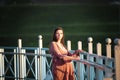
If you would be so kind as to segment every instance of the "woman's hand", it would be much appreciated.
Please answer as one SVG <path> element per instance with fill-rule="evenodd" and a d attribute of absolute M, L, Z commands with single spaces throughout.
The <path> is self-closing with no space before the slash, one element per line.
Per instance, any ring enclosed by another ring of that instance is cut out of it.
<path fill-rule="evenodd" d="M 74 53 L 78 54 L 82 52 L 84 52 L 84 50 L 78 50 L 80 49 L 74 51 L 76 52 Z"/>
<path fill-rule="evenodd" d="M 84 52 L 84 50 L 83 50 L 75 50 L 75 52 L 71 55 L 75 57 L 79 56 L 79 53 Z"/>
<path fill-rule="evenodd" d="M 73 58 L 75 59 L 73 60 L 80 60 L 80 57 L 78 56 Z"/>

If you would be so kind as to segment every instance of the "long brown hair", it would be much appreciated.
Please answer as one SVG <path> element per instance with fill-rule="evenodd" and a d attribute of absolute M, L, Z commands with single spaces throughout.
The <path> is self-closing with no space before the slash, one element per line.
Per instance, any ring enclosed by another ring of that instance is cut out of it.
<path fill-rule="evenodd" d="M 53 36 L 53 40 L 51 41 L 56 41 L 54 42 L 58 41 L 55 34 L 56 34 L 57 30 L 62 30 L 63 32 L 63 36 L 61 40 L 61 42 L 65 47 L 64 38 L 64 32 L 62 27 L 57 27 L 54 31 Z"/>

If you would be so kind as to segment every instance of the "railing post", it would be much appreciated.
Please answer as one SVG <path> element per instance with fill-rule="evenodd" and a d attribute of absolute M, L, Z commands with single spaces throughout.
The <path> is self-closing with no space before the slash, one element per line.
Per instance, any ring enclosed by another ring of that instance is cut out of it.
<path fill-rule="evenodd" d="M 102 64 L 103 64 L 103 59 L 98 56 L 102 56 L 102 47 L 101 43 L 97 43 L 97 52 L 98 58 L 96 59 L 97 61 L 97 63 Z M 99 69 L 97 69 L 96 72 L 97 77 L 95 78 L 98 80 L 103 80 L 103 71 Z"/>
<path fill-rule="evenodd" d="M 93 52 L 93 42 L 92 44 L 93 39 L 94 38 L 90 37 L 88 39 L 88 51 L 91 55 Z"/>
<path fill-rule="evenodd" d="M 3 76 L 4 74 L 4 55 L 2 54 L 1 53 L 5 52 L 4 51 L 4 49 L 0 49 L 0 75 L 0 80 L 5 80 Z"/>
<path fill-rule="evenodd" d="M 88 80 L 93 80 L 95 75 L 94 72 L 94 67 L 93 67 L 89 65 L 87 66 L 88 72 Z M 89 44 L 88 42 L 88 51 L 91 55 L 93 52 L 93 42 L 92 44 L 93 39 L 94 38 L 90 37 L 88 39 Z M 93 60 L 94 62 L 93 57 L 88 56 L 87 58 L 88 60 L 93 62 Z"/>
<path fill-rule="evenodd" d="M 25 57 L 26 50 L 24 49 L 22 49 L 22 39 L 18 39 L 18 43 L 19 55 L 18 53 L 19 57 L 19 68 L 20 66 L 19 71 L 20 69 L 19 74 L 20 80 L 23 79 L 27 78 L 26 77 L 26 55 Z"/>
<path fill-rule="evenodd" d="M 27 78 L 26 77 L 26 59 L 24 54 L 22 53 L 25 53 L 25 50 L 21 49 L 22 47 L 22 39 L 18 39 L 18 47 L 17 54 L 14 55 L 14 65 L 15 69 L 14 67 L 15 73 L 15 80 L 19 80 Z M 16 50 L 13 51 L 16 52 Z"/>
<path fill-rule="evenodd" d="M 36 50 L 34 51 L 35 55 L 35 72 L 36 76 L 35 74 L 35 80 L 39 80 L 38 77 L 38 63 L 39 65 L 38 60 L 38 50 Z"/>
<path fill-rule="evenodd" d="M 97 54 L 98 56 L 102 56 L 102 47 L 101 43 L 97 43 Z"/>
<path fill-rule="evenodd" d="M 26 55 L 25 57 L 26 50 L 25 49 L 21 49 L 21 53 L 22 53 L 20 56 L 20 75 L 22 79 L 25 79 L 27 77 L 26 74 Z"/>
<path fill-rule="evenodd" d="M 15 80 L 18 80 L 17 78 L 18 78 L 18 70 L 17 70 L 17 64 L 18 64 L 18 61 L 17 61 L 17 54 L 18 54 L 17 51 L 18 51 L 18 46 L 17 49 L 14 49 L 14 53 L 17 53 L 17 54 L 14 54 L 14 73 L 16 74 L 14 75 L 15 76 Z"/>
<path fill-rule="evenodd" d="M 107 45 L 106 43 L 106 49 L 107 59 L 105 61 L 105 65 L 108 66 L 113 67 L 112 64 L 112 62 L 108 59 L 111 58 L 111 44 L 112 40 L 109 38 L 107 38 L 106 41 Z M 111 77 L 112 73 L 112 70 L 107 70 L 106 68 L 105 73 L 105 77 L 107 78 Z M 111 74 L 110 75 L 110 73 L 111 73 Z"/>
<path fill-rule="evenodd" d="M 69 52 L 71 49 L 71 41 L 69 39 L 67 42 L 67 48 Z"/>
<path fill-rule="evenodd" d="M 84 64 L 79 62 L 77 62 L 77 74 L 78 80 L 84 80 L 84 72 L 85 74 Z M 78 41 L 78 49 L 81 50 L 82 50 L 82 42 L 80 41 Z M 78 54 L 80 55 L 80 59 L 84 59 L 84 56 L 82 54 Z"/>
<path fill-rule="evenodd" d="M 17 54 L 14 55 L 14 65 L 15 69 L 14 67 L 15 73 L 15 80 L 20 80 L 21 76 L 20 75 L 20 56 L 22 45 L 22 40 L 20 39 L 18 39 L 18 46 L 16 52 Z M 15 53 L 15 50 L 14 51 Z"/>
<path fill-rule="evenodd" d="M 42 55 L 41 57 L 42 53 L 43 55 L 42 50 L 43 46 L 42 35 L 40 35 L 38 36 L 39 40 L 39 53 L 40 57 L 39 62 L 40 63 L 39 66 L 39 73 L 38 71 L 39 77 L 38 75 L 39 79 L 38 77 L 39 80 L 44 80 L 46 76 L 46 71 L 45 73 L 46 68 L 45 63 L 45 59 Z"/>
<path fill-rule="evenodd" d="M 114 48 L 114 54 L 115 52 L 114 56 L 115 54 L 115 68 L 116 80 L 120 80 L 120 39 L 115 39 L 115 42 L 116 44 Z"/>
<path fill-rule="evenodd" d="M 106 41 L 107 45 L 106 46 L 106 53 L 108 58 L 111 58 L 111 42 L 112 42 L 110 38 L 107 38 Z"/>
<path fill-rule="evenodd" d="M 22 64 L 23 62 L 21 52 L 22 54 L 22 49 L 21 51 L 22 45 L 22 39 L 18 39 L 18 52 L 17 57 L 17 61 L 16 65 L 17 63 L 16 67 L 17 71 L 16 69 L 17 72 L 15 73 L 19 74 L 17 76 L 18 80 L 20 80 L 24 78 L 23 76 L 22 67 L 23 65 Z"/>

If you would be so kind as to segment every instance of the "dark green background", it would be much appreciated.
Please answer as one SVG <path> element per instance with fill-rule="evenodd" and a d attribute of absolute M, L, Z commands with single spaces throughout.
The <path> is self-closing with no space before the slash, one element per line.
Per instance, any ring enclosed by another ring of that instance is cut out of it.
<path fill-rule="evenodd" d="M 120 19 L 119 21 L 120 16 L 120 12 L 119 5 L 109 4 L 29 4 L 25 5 L 12 5 L 0 6 L 0 46 L 17 46 L 17 40 L 18 38 L 22 38 L 23 42 L 23 46 L 32 47 L 37 47 L 38 45 L 38 35 L 42 35 L 43 37 L 43 46 L 47 48 L 52 38 L 53 29 L 59 26 L 62 26 L 64 30 L 65 34 L 65 41 L 67 40 L 71 40 L 72 42 L 72 49 L 77 49 L 77 41 L 81 40 L 82 42 L 83 40 L 83 49 L 87 50 L 87 38 L 89 37 L 93 37 L 93 42 L 95 47 L 96 45 L 96 43 L 99 42 L 103 44 L 103 46 L 106 44 L 105 39 L 109 37 L 110 38 L 112 39 L 112 43 L 115 38 L 120 38 Z M 103 47 L 103 49 L 104 51 L 105 47 Z"/>

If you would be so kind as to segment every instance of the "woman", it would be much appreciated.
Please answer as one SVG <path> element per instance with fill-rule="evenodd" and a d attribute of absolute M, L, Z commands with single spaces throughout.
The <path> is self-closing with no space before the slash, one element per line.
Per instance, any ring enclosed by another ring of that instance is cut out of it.
<path fill-rule="evenodd" d="M 64 36 L 63 29 L 60 27 L 59 27 L 55 29 L 53 35 L 53 39 L 50 45 L 50 52 L 52 56 L 53 60 L 52 65 L 52 71 L 54 80 L 75 80 L 74 70 L 73 65 L 71 61 L 74 60 L 80 60 L 80 58 L 78 54 L 78 53 L 83 51 L 79 50 L 76 50 L 73 54 L 69 53 L 64 43 Z"/>

